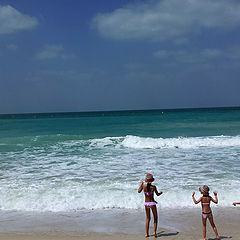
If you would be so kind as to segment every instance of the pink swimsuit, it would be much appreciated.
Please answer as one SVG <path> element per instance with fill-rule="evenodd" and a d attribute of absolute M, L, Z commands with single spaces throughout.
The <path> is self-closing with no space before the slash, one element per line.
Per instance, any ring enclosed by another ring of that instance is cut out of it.
<path fill-rule="evenodd" d="M 208 216 L 212 214 L 212 212 L 210 212 L 206 213 L 202 212 L 202 216 L 203 218 L 207 218 Z M 210 203 L 202 203 L 202 205 L 210 205 Z"/>
<path fill-rule="evenodd" d="M 203 218 L 207 218 L 208 216 L 212 214 L 212 212 L 204 213 L 202 211 L 202 216 Z"/>
<path fill-rule="evenodd" d="M 151 208 L 151 207 L 156 205 L 159 204 L 155 201 L 151 202 L 145 202 L 144 205 L 149 208 Z M 144 192 L 148 197 L 149 195 L 154 193 L 154 191 L 149 192 L 145 192 L 144 190 Z"/>
<path fill-rule="evenodd" d="M 149 208 L 151 208 L 153 206 L 157 205 L 157 202 L 155 201 L 153 202 L 145 202 L 144 205 Z"/>

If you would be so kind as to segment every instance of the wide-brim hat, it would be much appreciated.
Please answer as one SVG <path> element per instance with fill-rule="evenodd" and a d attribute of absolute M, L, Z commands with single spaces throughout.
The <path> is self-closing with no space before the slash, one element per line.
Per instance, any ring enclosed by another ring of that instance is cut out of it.
<path fill-rule="evenodd" d="M 209 187 L 207 185 L 203 185 L 203 186 L 199 188 L 200 191 L 206 194 L 210 193 L 209 192 Z"/>
<path fill-rule="evenodd" d="M 152 174 L 148 173 L 145 178 L 145 182 L 150 183 L 154 181 L 156 179 L 154 179 Z"/>

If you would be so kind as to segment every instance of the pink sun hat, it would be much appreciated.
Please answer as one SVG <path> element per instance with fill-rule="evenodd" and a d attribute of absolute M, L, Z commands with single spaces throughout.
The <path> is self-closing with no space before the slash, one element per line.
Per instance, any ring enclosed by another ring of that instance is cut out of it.
<path fill-rule="evenodd" d="M 156 179 L 154 179 L 152 174 L 148 173 L 147 175 L 146 173 L 145 182 L 150 183 L 154 181 Z"/>
<path fill-rule="evenodd" d="M 209 187 L 207 185 L 203 185 L 203 186 L 199 188 L 200 191 L 206 194 L 210 193 L 209 192 Z"/>

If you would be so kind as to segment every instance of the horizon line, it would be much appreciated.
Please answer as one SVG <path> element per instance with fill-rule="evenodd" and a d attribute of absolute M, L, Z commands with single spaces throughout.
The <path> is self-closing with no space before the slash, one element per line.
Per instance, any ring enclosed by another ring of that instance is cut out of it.
<path fill-rule="evenodd" d="M 27 115 L 43 115 L 54 114 L 58 115 L 63 114 L 95 114 L 100 113 L 98 114 L 105 113 L 115 113 L 134 112 L 161 111 L 171 111 L 190 110 L 197 110 L 216 109 L 227 109 L 227 108 L 231 109 L 235 109 L 240 108 L 240 106 L 222 106 L 220 107 L 200 107 L 192 108 L 194 107 L 176 108 L 163 108 L 143 109 L 135 109 L 115 110 L 105 110 L 85 111 L 69 111 L 65 112 L 61 111 L 57 112 L 33 112 L 13 113 L 0 113 L 0 118 L 4 116 Z"/>

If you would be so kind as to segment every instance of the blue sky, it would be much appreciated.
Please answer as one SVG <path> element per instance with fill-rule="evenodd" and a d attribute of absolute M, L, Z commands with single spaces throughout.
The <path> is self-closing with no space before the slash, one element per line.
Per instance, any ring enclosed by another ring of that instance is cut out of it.
<path fill-rule="evenodd" d="M 133 109 L 148 109 L 235 106 L 240 106 L 240 41 L 240 2 L 236 0 L 140 0 L 136 1 L 124 0 L 59 0 L 55 1 L 43 0 L 0 0 L 0 113 L 52 112 L 118 110 Z"/>

